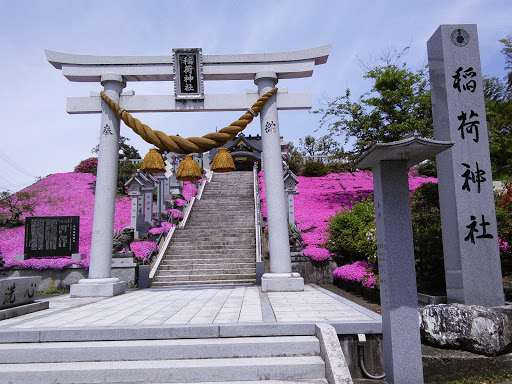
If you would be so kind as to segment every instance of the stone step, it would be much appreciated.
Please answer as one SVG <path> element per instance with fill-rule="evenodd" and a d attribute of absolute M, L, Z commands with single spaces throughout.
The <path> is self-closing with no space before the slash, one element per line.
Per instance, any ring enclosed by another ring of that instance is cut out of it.
<path fill-rule="evenodd" d="M 168 248 L 168 250 L 174 250 L 178 252 L 182 253 L 188 250 L 192 251 L 203 250 L 208 250 L 217 251 L 221 250 L 227 253 L 238 252 L 249 252 L 255 249 L 255 244 L 245 244 L 241 245 L 233 244 L 218 244 L 210 245 L 212 244 L 205 245 L 201 245 L 188 244 L 184 243 L 182 244 L 171 244 Z"/>
<path fill-rule="evenodd" d="M 156 280 L 159 281 L 163 279 L 167 279 L 181 281 L 192 281 L 190 280 L 201 282 L 201 281 L 216 280 L 255 280 L 255 273 L 235 273 L 213 274 L 187 274 L 177 275 L 172 273 L 172 271 L 159 270 L 156 276 Z"/>
<path fill-rule="evenodd" d="M 204 275 L 214 276 L 223 275 L 253 275 L 257 272 L 255 266 L 250 267 L 230 267 L 224 268 L 215 265 L 209 268 L 206 267 L 202 268 L 182 269 L 184 268 L 179 269 L 169 268 L 170 269 L 161 268 L 157 276 L 161 277 L 170 276 L 177 276 L 189 275 L 192 279 L 193 276 Z"/>
<path fill-rule="evenodd" d="M 193 242 L 197 244 L 206 246 L 210 245 L 235 244 L 242 244 L 240 243 L 250 244 L 255 242 L 255 235 L 249 236 L 251 235 L 235 238 L 215 238 L 199 237 L 199 236 L 195 237 L 191 235 L 187 235 L 177 238 L 173 238 L 170 245 L 180 245 L 189 244 Z M 197 241 L 198 238 L 202 240 Z"/>
<path fill-rule="evenodd" d="M 191 236 L 197 237 L 198 236 L 203 236 L 206 238 L 229 238 L 254 237 L 255 229 L 243 231 L 238 231 L 234 232 L 232 228 L 210 228 L 210 230 L 205 230 L 201 231 L 196 228 L 189 227 L 188 229 L 179 229 L 175 231 L 173 236 L 173 240 L 184 237 Z"/>
<path fill-rule="evenodd" d="M 183 281 L 175 280 L 155 280 L 152 284 L 153 287 L 165 287 L 169 286 L 192 285 L 239 285 L 237 284 L 246 285 L 253 285 L 255 282 L 255 278 L 249 279 L 243 279 L 221 280 L 213 280 L 213 277 L 212 280 L 204 280 L 200 281 L 192 280 Z"/>
<path fill-rule="evenodd" d="M 224 259 L 235 261 L 242 260 L 250 259 L 255 260 L 256 249 L 238 251 L 234 250 L 227 252 L 223 250 L 217 251 L 217 252 L 209 250 L 193 250 L 187 249 L 186 251 L 173 249 L 167 249 L 164 255 L 164 260 L 172 260 L 186 262 L 186 260 L 201 259 L 210 259 L 215 260 L 218 262 Z"/>
<path fill-rule="evenodd" d="M 242 255 L 238 254 L 234 254 L 226 255 L 214 253 L 195 253 L 192 255 L 166 254 L 162 260 L 162 264 L 160 265 L 165 265 L 166 262 L 189 263 L 212 262 L 218 263 L 231 262 L 239 262 L 243 263 L 252 262 L 256 259 L 255 252 L 252 254 L 246 254 Z"/>
<path fill-rule="evenodd" d="M 187 258 L 186 263 L 180 262 L 174 262 L 172 263 L 168 262 L 164 264 L 163 261 L 160 267 L 161 270 L 186 271 L 210 270 L 217 269 L 227 270 L 231 269 L 239 271 L 247 269 L 255 273 L 255 261 L 251 262 L 243 263 L 220 263 L 216 262 L 212 263 L 200 263 L 192 262 Z"/>
<path fill-rule="evenodd" d="M 201 221 L 200 223 L 194 224 L 193 228 L 199 230 L 209 229 L 212 230 L 216 230 L 216 227 L 223 230 L 229 230 L 236 234 L 238 230 L 243 231 L 252 229 L 253 231 L 255 227 L 254 222 L 250 223 L 252 224 L 247 223 L 241 224 L 237 224 L 236 226 L 220 225 L 220 226 L 215 223 L 215 227 L 212 228 L 212 224 L 206 223 L 208 222 Z M 189 225 L 188 221 L 187 223 L 187 227 Z"/>
<path fill-rule="evenodd" d="M 316 379 L 325 378 L 325 364 L 319 356 L 299 356 L 295 357 L 267 357 L 224 359 L 147 360 L 76 362 L 54 363 L 8 364 L 2 365 L 0 371 L 3 382 L 39 384 L 54 383 L 77 383 L 77 379 L 83 383 L 126 383 L 149 382 L 170 383 L 206 381 L 228 381 L 234 378 L 241 380 L 257 380 L 261 378 L 277 380 L 284 379 L 288 380 L 299 379 Z"/>
<path fill-rule="evenodd" d="M 232 358 L 245 357 L 319 355 L 319 340 L 313 336 L 276 336 L 271 337 L 214 338 L 208 339 L 135 340 L 107 341 L 57 342 L 0 344 L 0 360 L 3 364 L 76 362 L 81 361 L 100 361 L 161 360 L 170 358 L 177 359 Z"/>

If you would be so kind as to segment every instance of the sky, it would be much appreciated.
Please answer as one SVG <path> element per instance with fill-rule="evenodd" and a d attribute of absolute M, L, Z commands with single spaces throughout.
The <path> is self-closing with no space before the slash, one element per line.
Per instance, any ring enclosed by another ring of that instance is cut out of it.
<path fill-rule="evenodd" d="M 66 114 L 66 97 L 83 96 L 103 90 L 99 83 L 70 82 L 46 60 L 44 50 L 90 55 L 148 56 L 153 55 L 171 55 L 173 48 L 202 48 L 203 55 L 294 51 L 331 44 L 330 54 L 326 64 L 316 66 L 311 78 L 278 81 L 277 87 L 288 87 L 289 92 L 307 92 L 312 94 L 313 110 L 320 108 L 325 101 L 342 95 L 348 87 L 355 98 L 369 90 L 372 84 L 363 78 L 364 70 L 360 63 L 369 63 L 386 51 L 411 46 L 405 60 L 411 69 L 419 69 L 427 64 L 426 42 L 441 24 L 477 24 L 483 74 L 503 77 L 505 62 L 498 40 L 512 34 L 512 0 L 485 1 L 457 0 L 448 1 L 290 0 L 230 1 L 226 0 L 111 1 L 107 0 L 23 1 L 0 0 L 0 107 L 2 123 L 0 145 L 0 191 L 17 191 L 33 183 L 36 179 L 53 173 L 70 172 L 80 161 L 92 156 L 91 149 L 97 145 L 100 133 L 100 114 Z M 228 125 L 239 117 L 240 112 L 202 112 L 198 113 L 140 113 L 134 115 L 154 129 L 187 137 L 207 134 Z M 319 116 L 306 111 L 279 111 L 279 128 L 284 140 L 295 142 L 308 135 L 319 137 L 327 133 L 324 129 L 319 130 Z M 252 81 L 205 81 L 205 94 L 244 94 L 247 88 L 257 89 Z M 124 90 L 134 90 L 137 95 L 173 95 L 173 82 L 129 82 Z M 123 124 L 120 132 L 144 156 L 150 146 Z M 260 123 L 256 120 L 244 130 L 247 135 L 260 133 Z"/>

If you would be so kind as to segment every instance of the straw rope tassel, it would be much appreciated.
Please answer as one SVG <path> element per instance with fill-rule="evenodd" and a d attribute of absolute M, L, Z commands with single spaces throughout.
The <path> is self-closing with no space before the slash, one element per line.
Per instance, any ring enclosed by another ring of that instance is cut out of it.
<path fill-rule="evenodd" d="M 102 91 L 100 94 L 102 98 L 116 115 L 128 126 L 136 133 L 141 136 L 143 140 L 163 150 L 170 151 L 181 154 L 198 153 L 209 151 L 211 149 L 223 146 L 227 141 L 231 140 L 248 125 L 259 112 L 264 104 L 271 96 L 277 92 L 277 88 L 273 88 L 272 90 L 261 96 L 255 104 L 243 115 L 236 121 L 218 131 L 207 134 L 202 137 L 193 137 L 185 138 L 178 136 L 168 136 L 164 132 L 152 130 L 150 127 L 142 123 L 138 119 L 133 117 L 130 113 L 123 109 Z"/>

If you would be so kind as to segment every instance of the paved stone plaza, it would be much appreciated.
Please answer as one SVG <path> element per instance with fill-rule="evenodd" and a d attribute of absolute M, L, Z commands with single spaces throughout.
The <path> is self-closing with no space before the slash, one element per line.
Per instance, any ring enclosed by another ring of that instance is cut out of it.
<path fill-rule="evenodd" d="M 358 324 L 365 331 L 381 332 L 381 316 L 337 295 L 314 285 L 306 285 L 304 292 L 261 292 L 261 287 L 253 285 L 224 286 L 204 286 L 161 288 L 134 290 L 123 295 L 110 298 L 72 298 L 68 295 L 57 296 L 49 299 L 50 309 L 0 321 L 0 330 L 8 332 L 52 328 L 83 328 L 106 327 L 161 326 L 212 324 L 231 324 L 248 325 L 256 323 L 308 323 L 327 322 L 338 328 L 348 325 L 352 331 Z"/>

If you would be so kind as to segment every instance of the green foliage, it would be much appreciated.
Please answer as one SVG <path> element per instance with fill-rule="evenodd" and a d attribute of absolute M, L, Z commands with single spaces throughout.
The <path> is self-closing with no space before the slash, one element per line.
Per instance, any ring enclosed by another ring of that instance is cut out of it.
<path fill-rule="evenodd" d="M 74 168 L 74 172 L 77 173 L 90 173 L 94 175 L 96 175 L 97 171 L 98 159 L 97 157 L 92 157 L 87 159 L 83 160 Z"/>
<path fill-rule="evenodd" d="M 286 156 L 285 161 L 290 170 L 296 175 L 300 175 L 302 171 L 302 168 L 304 164 L 304 160 L 302 155 L 296 147 L 290 142 L 288 147 Z"/>
<path fill-rule="evenodd" d="M 23 191 L 12 194 L 8 192 L 4 192 L 0 193 L 0 208 L 7 209 L 0 216 L 1 224 L 18 225 L 22 225 L 23 221 L 19 218 L 24 214 L 33 214 L 35 207 L 35 203 L 31 201 L 31 194 Z"/>
<path fill-rule="evenodd" d="M 418 165 L 417 172 L 418 170 L 419 175 L 427 177 L 437 177 L 436 158 L 434 157 Z"/>
<path fill-rule="evenodd" d="M 137 149 L 134 147 L 126 143 L 126 142 L 130 140 L 129 138 L 120 135 L 119 140 L 119 158 L 120 160 L 125 159 L 141 159 L 141 157 Z M 91 151 L 91 153 L 99 154 L 99 143 L 98 145 L 94 147 Z"/>
<path fill-rule="evenodd" d="M 349 172 L 353 172 L 354 170 L 351 163 L 342 161 L 339 161 L 335 162 L 330 162 L 326 165 L 327 173 L 334 173 Z"/>
<path fill-rule="evenodd" d="M 300 138 L 299 141 L 299 145 L 300 151 L 303 156 L 314 156 L 317 151 L 317 145 L 316 140 L 313 136 L 307 135 L 304 139 Z"/>
<path fill-rule="evenodd" d="M 339 212 L 330 218 L 327 231 L 329 235 L 329 239 L 327 242 L 327 249 L 335 254 L 334 259 L 338 265 L 350 264 L 354 262 L 362 260 L 366 261 L 370 257 L 374 257 L 377 250 L 376 242 L 374 236 L 375 231 L 374 212 L 374 208 L 372 200 L 363 198 L 360 202 L 355 204 L 351 210 L 346 210 Z"/>
<path fill-rule="evenodd" d="M 495 77 L 486 77 L 484 80 L 484 91 L 489 139 L 489 143 L 493 178 L 504 180 L 512 178 L 512 71 L 510 71 L 503 81 Z M 506 57 L 506 69 L 512 70 L 512 36 L 499 41 L 504 45 L 502 52 Z"/>
<path fill-rule="evenodd" d="M 506 187 L 505 191 L 495 192 L 496 215 L 498 231 L 498 237 L 507 242 L 512 247 L 512 184 L 509 183 Z M 512 257 L 512 251 L 509 249 L 508 255 L 510 260 Z"/>
<path fill-rule="evenodd" d="M 413 227 L 414 249 L 415 260 L 418 289 L 424 293 L 441 294 L 445 293 L 445 280 L 443 250 L 438 188 L 436 183 L 425 183 L 415 190 L 412 196 L 411 213 Z"/>
<path fill-rule="evenodd" d="M 411 213 L 413 228 L 415 260 L 418 289 L 424 293 L 441 294 L 445 291 L 445 282 L 443 252 L 438 192 L 436 183 L 426 183 L 416 189 L 412 197 Z M 351 210 L 346 210 L 338 213 L 330 218 L 328 230 L 329 238 L 326 248 L 335 254 L 334 258 L 338 265 L 348 264 L 361 260 L 367 261 L 378 268 L 373 202 L 369 199 L 362 199 L 360 203 L 356 203 Z"/>
<path fill-rule="evenodd" d="M 319 177 L 323 176 L 327 174 L 327 168 L 323 163 L 318 161 L 309 160 L 307 161 L 306 161 L 302 172 L 302 176 L 311 177 Z"/>
<path fill-rule="evenodd" d="M 119 195 L 127 195 L 127 191 L 125 185 L 125 184 L 140 167 L 141 163 L 134 164 L 127 160 L 121 160 L 118 165 L 117 188 L 116 193 Z"/>
<path fill-rule="evenodd" d="M 38 290 L 37 295 L 50 295 L 61 294 L 65 294 L 69 293 L 69 288 L 63 287 L 51 287 L 43 291 L 39 291 Z"/>
<path fill-rule="evenodd" d="M 381 64 L 368 69 L 363 77 L 372 81 L 373 85 L 369 92 L 364 93 L 357 101 L 352 101 L 350 89 L 346 90 L 344 95 L 328 102 L 325 107 L 313 112 L 322 115 L 320 122 L 322 126 L 328 124 L 329 132 L 333 135 L 344 136 L 345 143 L 355 139 L 354 150 L 348 153 L 353 160 L 377 142 L 389 142 L 405 138 L 416 132 L 425 137 L 433 137 L 430 92 L 425 69 L 421 69 L 414 72 L 406 67 L 406 63 L 397 64 L 401 59 L 408 48 L 397 54 L 394 63 L 388 58 L 381 58 Z"/>

